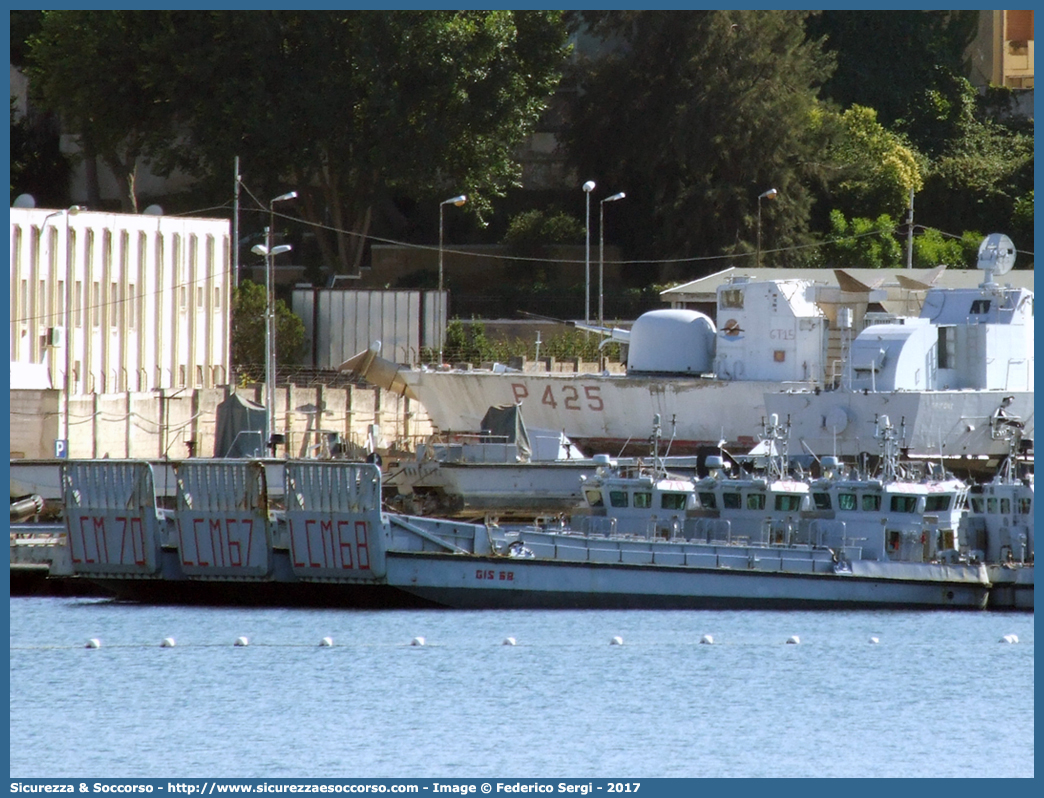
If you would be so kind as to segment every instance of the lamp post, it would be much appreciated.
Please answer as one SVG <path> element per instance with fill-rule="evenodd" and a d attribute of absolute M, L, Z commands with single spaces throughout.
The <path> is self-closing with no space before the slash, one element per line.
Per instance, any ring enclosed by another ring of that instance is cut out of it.
<path fill-rule="evenodd" d="M 584 314 L 585 324 L 589 325 L 590 321 L 590 195 L 596 186 L 595 182 L 589 180 L 583 184 L 582 188 L 586 195 L 586 211 L 585 234 L 586 243 L 585 254 L 585 307 Z"/>
<path fill-rule="evenodd" d="M 599 291 L 598 318 L 599 328 L 604 326 L 603 304 L 604 298 L 604 204 L 608 202 L 612 202 L 624 199 L 626 195 L 623 191 L 600 200 L 599 237 Z"/>
<path fill-rule="evenodd" d="M 272 449 L 273 456 L 275 447 L 272 440 L 274 432 L 274 369 L 275 351 L 274 328 L 273 277 L 273 265 L 275 256 L 289 251 L 293 248 L 289 245 L 280 245 L 270 249 L 265 245 L 255 245 L 251 251 L 266 258 L 265 366 L 265 399 L 266 415 L 265 446 Z M 270 239 L 270 232 L 266 230 L 266 240 Z"/>
<path fill-rule="evenodd" d="M 85 210 L 84 206 L 74 205 L 62 211 L 57 211 L 46 216 L 41 224 L 41 233 L 50 218 L 60 215 L 64 216 L 65 238 L 65 297 L 64 320 L 65 371 L 64 378 L 63 437 L 64 444 L 63 455 L 68 458 L 70 451 L 70 401 L 73 387 L 72 372 L 72 311 L 73 293 L 72 254 L 70 239 L 69 217 Z"/>
<path fill-rule="evenodd" d="M 773 200 L 778 196 L 779 192 L 774 188 L 770 188 L 758 196 L 757 213 L 757 237 L 756 260 L 756 266 L 761 267 L 761 204 L 763 199 Z"/>
<path fill-rule="evenodd" d="M 274 257 L 293 249 L 289 244 L 272 247 L 271 239 L 274 225 L 274 203 L 291 200 L 298 196 L 295 190 L 272 199 L 269 204 L 269 225 L 265 231 L 265 245 L 255 245 L 251 251 L 266 258 L 266 316 L 265 339 L 265 393 L 266 419 L 265 444 L 275 455 L 274 430 L 275 414 L 274 397 L 275 361 L 274 286 Z"/>
<path fill-rule="evenodd" d="M 439 208 L 439 235 L 437 317 L 436 332 L 439 342 L 439 354 L 438 365 L 442 365 L 443 357 L 444 332 L 443 327 L 444 323 L 442 311 L 443 307 L 443 242 L 444 238 L 443 209 L 445 205 L 463 206 L 467 200 L 467 196 L 462 194 L 440 202 Z"/>

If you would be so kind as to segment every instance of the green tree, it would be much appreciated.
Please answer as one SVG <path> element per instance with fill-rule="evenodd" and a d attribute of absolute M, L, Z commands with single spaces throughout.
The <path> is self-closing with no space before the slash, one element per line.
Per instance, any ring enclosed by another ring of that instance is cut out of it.
<path fill-rule="evenodd" d="M 823 261 L 821 265 L 832 268 L 894 268 L 903 264 L 903 252 L 895 236 L 895 221 L 885 213 L 874 219 L 860 218 L 848 219 L 837 209 L 830 211 L 831 228 L 828 241 L 820 250 Z"/>
<path fill-rule="evenodd" d="M 64 10 L 45 12 L 39 32 L 31 36 L 28 71 L 32 98 L 44 109 L 59 113 L 70 131 L 76 133 L 88 165 L 96 155 L 109 166 L 120 188 L 122 209 L 137 212 L 136 175 L 143 159 L 155 154 L 173 135 L 173 119 L 170 98 L 168 62 L 172 54 L 166 12 Z M 88 201 L 97 205 L 96 184 Z"/>
<path fill-rule="evenodd" d="M 398 190 L 435 203 L 449 192 L 469 194 L 467 210 L 480 215 L 489 211 L 491 199 L 519 181 L 521 171 L 512 154 L 537 122 L 557 84 L 566 51 L 566 32 L 559 12 L 531 11 L 269 11 L 261 12 L 182 12 L 172 17 L 182 50 L 177 72 L 178 104 L 187 135 L 172 150 L 179 163 L 196 174 L 225 181 L 234 156 L 243 155 L 243 172 L 260 176 L 269 193 L 294 187 L 300 194 L 295 210 L 314 224 L 325 263 L 342 273 L 357 273 L 380 198 Z"/>
<path fill-rule="evenodd" d="M 830 142 L 824 153 L 823 171 L 830 188 L 830 205 L 851 215 L 875 216 L 883 212 L 897 217 L 908 207 L 910 191 L 919 191 L 923 186 L 921 157 L 898 136 L 880 125 L 875 110 L 854 104 L 841 114 L 825 108 L 814 115 L 815 124 L 823 129 L 825 139 Z"/>
<path fill-rule="evenodd" d="M 565 135 L 571 160 L 582 178 L 592 178 L 609 193 L 626 190 L 628 207 L 617 225 L 643 257 L 678 257 L 754 249 L 757 196 L 772 186 L 780 192 L 778 200 L 762 206 L 763 237 L 775 248 L 805 241 L 812 197 L 804 181 L 819 148 L 809 117 L 817 106 L 816 86 L 830 74 L 830 62 L 817 42 L 805 39 L 805 11 L 651 11 L 643 12 L 588 12 L 578 17 L 612 50 L 581 67 L 571 123 Z"/>
<path fill-rule="evenodd" d="M 823 12 L 807 19 L 806 26 L 811 37 L 824 38 L 825 46 L 836 58 L 837 68 L 823 86 L 824 96 L 847 108 L 856 104 L 875 109 L 882 124 L 890 129 L 904 131 L 917 149 L 930 155 L 938 151 L 951 136 L 966 109 L 961 81 L 964 70 L 964 55 L 977 30 L 979 11 L 917 11 L 841 10 Z"/>
<path fill-rule="evenodd" d="M 34 197 L 39 207 L 60 207 L 67 204 L 68 187 L 71 167 L 68 161 L 60 152 L 58 130 L 54 119 L 48 115 L 36 115 L 20 117 L 16 114 L 12 99 L 11 114 L 10 166 L 11 202 L 20 194 L 27 193 Z"/>
<path fill-rule="evenodd" d="M 1026 223 L 1032 219 L 1032 194 L 1034 183 L 1034 140 L 1031 121 L 1022 127 L 1000 123 L 991 119 L 974 117 L 967 119 L 961 135 L 950 141 L 944 151 L 933 160 L 926 179 L 925 190 L 918 200 L 917 222 L 952 232 L 971 230 L 1008 233 L 1020 250 L 1033 252 L 1033 225 Z"/>
<path fill-rule="evenodd" d="M 265 286 L 244 279 L 234 291 L 232 299 L 231 338 L 231 357 L 233 367 L 237 369 L 241 379 L 262 381 L 265 373 L 265 314 L 267 305 Z M 305 335 L 304 325 L 301 319 L 291 311 L 283 300 L 275 299 L 275 343 L 277 362 L 284 365 L 296 363 L 300 357 Z"/>

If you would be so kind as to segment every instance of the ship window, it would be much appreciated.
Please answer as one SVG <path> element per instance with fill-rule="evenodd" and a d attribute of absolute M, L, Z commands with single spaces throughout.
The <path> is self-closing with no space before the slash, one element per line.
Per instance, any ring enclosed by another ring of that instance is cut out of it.
<path fill-rule="evenodd" d="M 863 511 L 876 511 L 880 510 L 881 502 L 881 496 L 878 494 L 863 494 L 861 505 Z"/>
<path fill-rule="evenodd" d="M 600 507 L 604 506 L 601 492 L 598 490 L 586 490 L 585 494 L 588 504 L 592 507 Z"/>
<path fill-rule="evenodd" d="M 890 509 L 892 512 L 905 513 L 912 513 L 916 511 L 917 500 L 917 496 L 899 495 L 894 495 L 890 497 Z M 870 497 L 864 496 L 864 501 Z"/>
<path fill-rule="evenodd" d="M 650 508 L 652 503 L 651 500 L 651 492 L 641 491 L 643 492 L 635 492 L 633 496 L 633 507 L 643 509 Z"/>
<path fill-rule="evenodd" d="M 699 500 L 702 507 L 706 509 L 717 509 L 716 498 L 714 493 L 708 492 L 699 492 Z"/>
<path fill-rule="evenodd" d="M 628 495 L 626 491 L 610 491 L 610 503 L 613 508 L 624 508 L 628 507 Z"/>
<path fill-rule="evenodd" d="M 987 499 L 987 512 L 990 514 L 997 514 L 998 510 L 998 503 L 996 497 L 991 497 Z"/>
<path fill-rule="evenodd" d="M 720 307 L 725 308 L 733 308 L 742 309 L 744 305 L 743 298 L 743 291 L 739 289 L 725 289 L 720 292 Z"/>
<path fill-rule="evenodd" d="M 926 503 L 925 508 L 926 512 L 947 512 L 950 508 L 950 502 L 951 496 L 946 494 L 934 495 L 926 497 Z"/>
<path fill-rule="evenodd" d="M 750 510 L 761 510 L 765 508 L 765 495 L 761 493 L 748 493 L 746 499 L 746 508 Z"/>
<path fill-rule="evenodd" d="M 725 509 L 740 509 L 741 505 L 741 498 L 739 492 L 729 492 L 723 494 L 723 505 Z"/>
<path fill-rule="evenodd" d="M 955 367 L 956 363 L 956 328 L 949 326 L 940 326 L 938 330 L 938 367 L 941 369 L 950 369 Z"/>
<path fill-rule="evenodd" d="M 983 514 L 985 510 L 984 498 L 980 496 L 976 497 L 974 495 L 971 499 L 972 511 L 978 514 Z"/>
<path fill-rule="evenodd" d="M 1000 499 L 1000 513 L 1006 515 L 1011 513 L 1011 503 L 1009 498 L 1005 497 Z"/>
<path fill-rule="evenodd" d="M 984 314 L 989 312 L 991 304 L 991 301 L 987 299 L 978 299 L 973 301 L 970 312 L 973 314 Z"/>
<path fill-rule="evenodd" d="M 801 495 L 797 494 L 781 494 L 775 496 L 775 510 L 780 511 L 797 511 L 800 509 Z"/>
<path fill-rule="evenodd" d="M 887 533 L 888 547 L 889 551 L 896 553 L 899 551 L 902 537 L 901 532 L 897 530 L 889 530 Z"/>
<path fill-rule="evenodd" d="M 813 497 L 814 505 L 817 510 L 831 510 L 831 503 L 829 493 L 813 493 Z"/>
<path fill-rule="evenodd" d="M 1018 500 L 1018 513 L 1024 515 L 1031 514 L 1032 499 L 1028 497 L 1020 497 Z"/>
<path fill-rule="evenodd" d="M 854 511 L 856 508 L 856 495 L 853 493 L 840 493 L 838 496 L 838 504 L 840 510 Z"/>
<path fill-rule="evenodd" d="M 684 510 L 687 496 L 683 493 L 665 493 L 661 495 L 661 508 L 667 510 Z"/>

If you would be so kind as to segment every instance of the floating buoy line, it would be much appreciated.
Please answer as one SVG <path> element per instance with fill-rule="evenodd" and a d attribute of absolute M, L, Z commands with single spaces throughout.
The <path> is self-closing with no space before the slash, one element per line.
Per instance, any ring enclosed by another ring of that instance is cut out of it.
<path fill-rule="evenodd" d="M 293 648 L 316 647 L 316 643 L 255 643 L 247 636 L 237 636 L 228 643 L 193 643 L 186 646 L 179 646 L 174 636 L 168 636 L 161 639 L 157 646 L 162 648 L 189 647 L 193 648 L 248 647 L 281 648 Z M 100 637 L 90 637 L 79 647 L 92 650 L 107 648 L 119 649 L 156 647 L 156 644 L 138 644 L 132 643 L 104 644 Z M 54 645 L 20 646 L 10 646 L 10 650 L 41 650 L 74 648 L 78 646 L 54 644 Z M 415 636 L 408 643 L 392 644 L 412 648 L 431 647 L 424 636 Z M 721 645 L 712 634 L 702 634 L 698 640 L 698 645 Z M 1002 644 L 1019 644 L 1018 634 L 1008 633 L 999 638 L 998 642 Z M 324 636 L 318 640 L 317 648 L 335 648 L 334 638 L 330 636 Z M 501 639 L 500 647 L 514 647 L 518 645 L 516 636 L 508 636 Z M 781 641 L 787 645 L 799 645 L 802 641 L 798 635 L 791 635 Z M 610 646 L 624 646 L 623 636 L 615 635 L 608 640 Z M 866 640 L 869 645 L 878 645 L 882 641 L 878 635 L 872 635 Z M 352 648 L 372 648 L 375 644 L 353 643 Z"/>

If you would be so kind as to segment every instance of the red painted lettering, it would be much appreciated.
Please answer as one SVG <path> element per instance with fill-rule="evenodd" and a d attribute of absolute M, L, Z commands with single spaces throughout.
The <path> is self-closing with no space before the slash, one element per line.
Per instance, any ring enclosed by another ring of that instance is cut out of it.
<path fill-rule="evenodd" d="M 370 570 L 368 550 L 368 524 L 364 521 L 356 521 L 355 525 L 356 529 L 356 546 L 358 554 L 359 566 L 359 570 Z"/>
<path fill-rule="evenodd" d="M 544 391 L 541 402 L 543 404 L 548 405 L 554 409 L 557 409 L 557 402 L 554 397 L 551 385 L 547 385 Z"/>
<path fill-rule="evenodd" d="M 599 412 L 604 409 L 604 404 L 600 394 L 600 386 L 584 386 L 584 391 L 585 395 L 588 400 L 588 409 Z"/>
<path fill-rule="evenodd" d="M 529 396 L 528 391 L 525 385 L 520 383 L 512 383 L 511 386 L 515 402 L 517 404 Z"/>
<path fill-rule="evenodd" d="M 569 385 L 565 385 L 562 390 L 565 395 L 564 404 L 564 408 L 572 410 L 581 410 L 579 403 L 579 391 L 575 386 Z"/>

